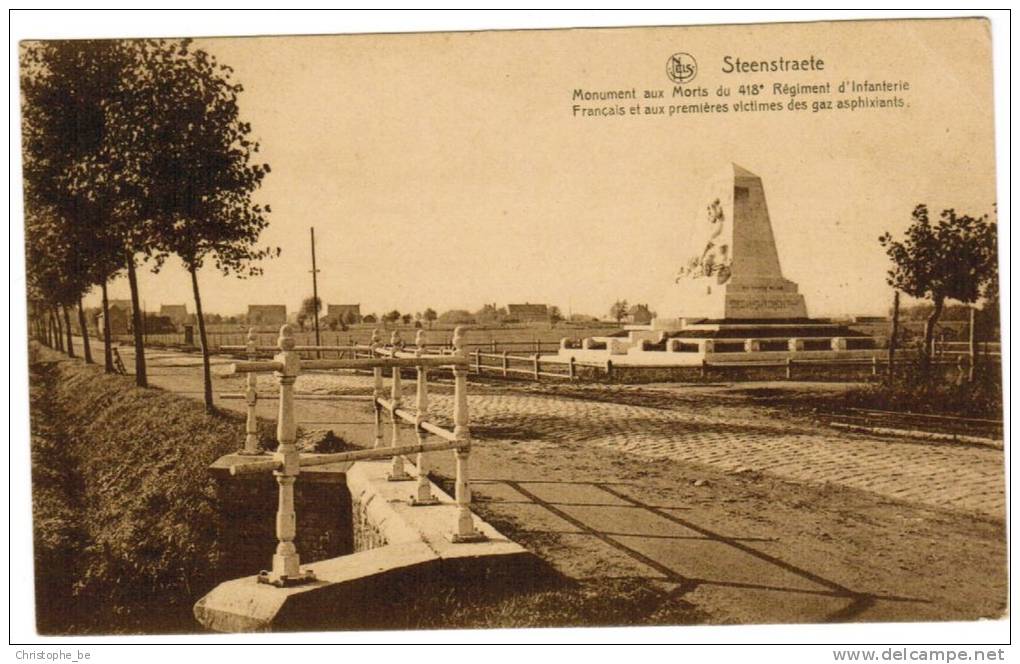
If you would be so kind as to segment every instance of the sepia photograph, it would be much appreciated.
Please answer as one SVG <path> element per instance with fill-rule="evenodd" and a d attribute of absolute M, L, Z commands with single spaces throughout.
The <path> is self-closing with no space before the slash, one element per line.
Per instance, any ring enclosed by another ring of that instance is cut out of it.
<path fill-rule="evenodd" d="M 541 628 L 670 627 L 673 640 L 698 627 L 934 623 L 1008 623 L 1009 605 L 1004 325 L 1000 308 L 1000 228 L 997 182 L 992 26 L 988 17 L 959 17 L 622 27 L 208 35 L 199 15 L 190 34 L 52 39 L 44 31 L 15 42 L 20 174 L 10 194 L 24 203 L 10 225 L 23 227 L 25 317 L 10 322 L 27 330 L 27 394 L 24 433 L 10 438 L 30 462 L 10 469 L 30 482 L 31 502 L 9 506 L 30 521 L 30 566 L 9 573 L 31 580 L 27 611 L 39 637 L 271 634 L 377 632 L 515 629 L 525 643 Z"/>

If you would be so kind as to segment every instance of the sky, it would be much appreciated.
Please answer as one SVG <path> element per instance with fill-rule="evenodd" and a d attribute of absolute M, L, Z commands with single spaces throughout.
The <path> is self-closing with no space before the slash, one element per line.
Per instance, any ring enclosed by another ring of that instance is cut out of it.
<path fill-rule="evenodd" d="M 606 315 L 615 299 L 647 303 L 662 316 L 676 269 L 692 251 L 695 224 L 703 221 L 705 182 L 734 162 L 762 177 L 784 276 L 798 283 L 811 316 L 886 313 L 893 295 L 884 278 L 889 263 L 877 239 L 884 231 L 903 232 L 917 203 L 975 214 L 991 213 L 995 199 L 990 36 L 986 23 L 975 20 L 764 25 L 749 26 L 201 39 L 198 45 L 232 67 L 243 88 L 240 111 L 261 143 L 261 156 L 272 168 L 256 198 L 273 208 L 264 242 L 282 249 L 281 257 L 265 262 L 263 277 L 241 280 L 204 269 L 199 278 L 206 312 L 242 313 L 249 304 L 283 303 L 293 312 L 311 292 L 309 229 L 315 226 L 320 296 L 325 303 L 360 303 L 367 312 L 478 309 L 483 303 L 538 302 L 556 305 L 566 312 Z M 740 84 L 813 84 L 854 80 L 910 81 L 905 108 L 660 116 L 574 117 L 572 105 L 601 106 L 616 102 L 574 102 L 573 90 L 662 89 L 666 106 L 676 103 L 665 68 L 670 55 L 682 51 L 696 58 L 699 71 L 686 88 L 730 86 L 729 99 L 687 99 L 685 103 L 746 100 L 790 102 L 767 92 L 740 98 Z M 147 309 L 185 301 L 193 311 L 189 278 L 173 259 L 157 276 L 142 268 L 138 283 Z M 751 60 L 822 58 L 824 71 L 724 74 L 721 66 L 725 55 Z M 126 279 L 112 284 L 111 297 L 128 297 Z"/>

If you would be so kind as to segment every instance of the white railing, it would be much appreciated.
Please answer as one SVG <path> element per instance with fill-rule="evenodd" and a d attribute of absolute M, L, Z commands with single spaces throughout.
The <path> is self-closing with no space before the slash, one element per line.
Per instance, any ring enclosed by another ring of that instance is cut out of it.
<path fill-rule="evenodd" d="M 398 481 L 415 479 L 405 471 L 403 454 L 417 454 L 417 490 L 408 503 L 412 505 L 433 505 L 438 502 L 432 494 L 427 467 L 427 453 L 452 450 L 456 456 L 455 502 L 458 507 L 450 538 L 454 542 L 482 541 L 485 537 L 476 530 L 470 509 L 471 495 L 468 473 L 468 463 L 471 445 L 466 388 L 468 365 L 462 327 L 454 331 L 452 355 L 424 356 L 424 333 L 419 331 L 414 352 L 403 351 L 398 334 L 394 333 L 389 351 L 380 349 L 378 330 L 372 334 L 371 356 L 346 359 L 301 359 L 290 325 L 284 325 L 280 332 L 277 353 L 272 360 L 256 360 L 258 349 L 250 332 L 246 349 L 250 360 L 231 364 L 230 373 L 247 375 L 245 397 L 247 409 L 245 454 L 258 456 L 255 409 L 257 404 L 255 374 L 273 372 L 279 382 L 278 448 L 270 458 L 240 461 L 229 468 L 232 476 L 272 471 L 277 479 L 279 496 L 276 524 L 277 547 L 270 570 L 259 575 L 260 581 L 282 587 L 314 579 L 310 570 L 301 570 L 299 556 L 294 542 L 297 528 L 294 501 L 294 486 L 301 468 L 343 462 L 391 458 L 389 480 Z M 374 376 L 372 397 L 357 397 L 373 403 L 376 441 L 373 448 L 329 454 L 302 455 L 296 447 L 295 397 L 294 384 L 303 370 L 363 370 L 372 369 Z M 453 430 L 448 430 L 428 420 L 428 368 L 451 367 L 454 377 Z M 417 392 L 413 411 L 403 407 L 400 371 L 415 368 Z M 401 421 L 415 426 L 417 443 L 400 445 L 398 428 Z M 388 412 L 392 434 L 389 446 L 383 446 L 383 410 Z M 391 371 L 391 387 L 389 399 L 383 397 L 383 372 L 386 368 Z M 440 438 L 441 442 L 424 442 L 427 434 Z"/>

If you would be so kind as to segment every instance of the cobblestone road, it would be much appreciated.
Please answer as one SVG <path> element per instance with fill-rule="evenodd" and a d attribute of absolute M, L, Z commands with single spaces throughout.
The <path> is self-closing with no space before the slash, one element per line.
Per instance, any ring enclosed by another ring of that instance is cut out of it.
<path fill-rule="evenodd" d="M 668 459 L 704 463 L 727 471 L 752 470 L 800 481 L 839 484 L 898 499 L 1004 517 L 1004 455 L 1002 449 L 946 443 L 882 438 L 835 430 L 808 418 L 791 416 L 787 410 L 759 406 L 695 388 L 674 385 L 664 390 L 589 391 L 569 396 L 529 392 L 533 386 L 471 386 L 469 401 L 473 431 L 479 443 L 505 441 L 529 442 L 519 448 L 539 455 L 545 446 L 565 442 L 596 445 L 651 459 Z M 369 377 L 332 374 L 302 375 L 298 388 L 301 392 L 368 393 L 372 382 Z M 431 409 L 436 414 L 449 413 L 452 406 L 449 388 L 441 385 L 432 388 Z M 219 380 L 216 391 L 240 390 L 240 379 Z M 195 361 L 178 356 L 165 358 L 166 365 L 183 368 Z M 414 381 L 405 381 L 406 398 L 411 401 Z M 154 371 L 159 371 L 160 359 L 153 358 Z"/>
<path fill-rule="evenodd" d="M 680 386 L 655 394 L 654 406 L 639 405 L 643 393 L 651 397 L 654 391 L 628 392 L 627 403 L 613 402 L 610 394 L 599 395 L 600 400 L 542 394 L 529 394 L 521 390 L 473 386 L 469 402 L 473 430 L 479 441 L 514 440 L 532 443 L 524 447 L 540 454 L 544 445 L 565 441 L 596 445 L 644 457 L 699 462 L 729 471 L 746 469 L 802 481 L 840 484 L 902 500 L 975 511 L 999 517 L 1004 517 L 1004 454 L 1000 449 L 955 444 L 881 438 L 835 430 L 808 418 L 791 416 L 787 411 L 704 395 L 704 399 L 691 399 Z M 367 378 L 330 376 L 319 379 L 310 376 L 303 379 L 308 390 L 353 391 L 369 387 Z M 449 412 L 451 396 L 440 393 L 431 396 L 434 412 Z"/>

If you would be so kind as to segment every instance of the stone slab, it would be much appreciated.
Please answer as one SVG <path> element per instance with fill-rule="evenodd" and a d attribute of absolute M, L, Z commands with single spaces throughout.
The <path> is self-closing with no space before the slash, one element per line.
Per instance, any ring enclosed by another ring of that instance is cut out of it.
<path fill-rule="evenodd" d="M 353 500 L 360 502 L 373 526 L 379 530 L 386 544 L 380 547 L 302 565 L 302 570 L 313 570 L 317 581 L 284 589 L 258 583 L 254 575 L 223 582 L 194 605 L 195 618 L 210 631 L 231 632 L 337 629 L 347 620 L 364 618 L 376 599 L 393 593 L 402 594 L 429 582 L 458 583 L 513 578 L 540 564 L 537 558 L 475 515 L 475 527 L 487 537 L 482 542 L 454 543 L 447 538 L 459 511 L 452 498 L 433 483 L 430 488 L 441 504 L 414 508 L 407 503 L 417 481 L 389 482 L 386 477 L 390 467 L 389 461 L 356 462 L 346 469 L 346 481 Z M 417 472 L 412 465 L 406 464 L 409 471 Z M 303 470 L 299 482 L 306 478 Z"/>

